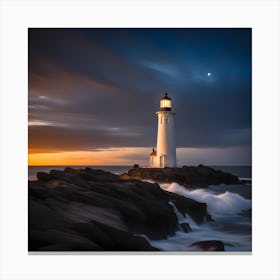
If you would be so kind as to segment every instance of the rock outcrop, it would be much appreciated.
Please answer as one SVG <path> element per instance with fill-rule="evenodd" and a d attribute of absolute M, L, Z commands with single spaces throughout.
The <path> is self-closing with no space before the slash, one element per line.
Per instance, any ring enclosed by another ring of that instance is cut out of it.
<path fill-rule="evenodd" d="M 200 250 L 202 249 L 204 251 L 225 251 L 223 242 L 222 241 L 214 240 L 208 240 L 206 241 L 202 241 L 193 243 L 191 246 L 191 247 L 195 247 Z"/>
<path fill-rule="evenodd" d="M 175 182 L 187 188 L 197 188 L 206 187 L 210 185 L 225 184 L 241 184 L 237 176 L 232 175 L 232 174 L 211 168 L 203 165 L 196 166 L 198 167 L 190 166 L 185 166 L 181 168 L 147 168 L 135 167 L 131 169 L 126 173 L 121 175 L 121 178 L 126 179 L 142 179 L 152 180 L 161 183 L 168 183 Z"/>
<path fill-rule="evenodd" d="M 184 215 L 187 213 L 195 222 L 199 224 L 209 220 L 206 203 L 202 203 L 162 190 L 157 183 L 144 182 L 134 179 L 123 179 L 119 176 L 100 170 L 95 170 L 90 168 L 82 169 L 75 169 L 67 168 L 63 171 L 52 170 L 49 174 L 41 172 L 37 174 L 38 181 L 29 181 L 29 188 L 28 192 L 29 200 L 28 206 L 29 210 L 28 218 L 29 228 L 29 251 L 148 251 L 155 250 L 142 235 L 154 240 L 161 239 L 174 234 L 180 227 L 178 219 L 169 201 L 174 204 L 180 213 Z M 190 231 L 190 227 L 186 224 L 181 226 L 185 232 Z"/>

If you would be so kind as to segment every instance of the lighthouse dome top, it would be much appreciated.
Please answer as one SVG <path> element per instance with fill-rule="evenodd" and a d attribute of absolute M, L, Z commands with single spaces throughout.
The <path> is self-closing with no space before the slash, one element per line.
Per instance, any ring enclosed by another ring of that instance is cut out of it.
<path fill-rule="evenodd" d="M 161 99 L 161 100 L 165 99 L 168 100 L 172 100 L 168 95 L 168 94 L 166 91 L 165 94 Z"/>
<path fill-rule="evenodd" d="M 170 111 L 172 107 L 172 99 L 169 97 L 167 91 L 164 96 L 164 98 L 163 96 L 160 100 L 160 109 L 166 111 Z"/>

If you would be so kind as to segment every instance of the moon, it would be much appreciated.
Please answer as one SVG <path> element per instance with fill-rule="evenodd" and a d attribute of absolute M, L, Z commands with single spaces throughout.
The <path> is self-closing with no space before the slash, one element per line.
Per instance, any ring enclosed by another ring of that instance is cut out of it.
<path fill-rule="evenodd" d="M 211 76 L 211 72 L 208 72 L 207 75 L 209 78 Z"/>

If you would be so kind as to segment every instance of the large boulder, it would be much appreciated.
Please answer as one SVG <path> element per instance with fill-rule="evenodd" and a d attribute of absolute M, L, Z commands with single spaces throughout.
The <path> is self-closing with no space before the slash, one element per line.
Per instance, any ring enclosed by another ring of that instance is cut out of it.
<path fill-rule="evenodd" d="M 222 241 L 214 240 L 209 240 L 205 241 L 202 241 L 196 242 L 191 245 L 191 247 L 195 247 L 200 250 L 207 251 L 225 251 L 223 242 Z"/>

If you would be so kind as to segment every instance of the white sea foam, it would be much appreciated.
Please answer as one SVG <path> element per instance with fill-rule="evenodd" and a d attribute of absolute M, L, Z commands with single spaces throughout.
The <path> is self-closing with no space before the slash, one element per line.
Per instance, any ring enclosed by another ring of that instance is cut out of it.
<path fill-rule="evenodd" d="M 241 214 L 242 210 L 249 210 L 251 207 L 251 201 L 244 198 L 238 194 L 226 190 L 229 186 L 224 186 L 222 189 L 225 190 L 221 193 L 221 186 L 216 191 L 210 188 L 204 189 L 188 190 L 176 183 L 172 183 L 170 184 L 160 184 L 161 188 L 198 201 L 207 203 L 209 213 L 211 214 L 215 221 L 197 225 L 188 214 L 184 215 L 181 214 L 173 203 L 169 202 L 178 218 L 180 223 L 185 222 L 190 224 L 192 231 L 187 233 L 183 232 L 181 228 L 174 235 L 162 240 L 150 240 L 146 237 L 150 244 L 155 247 L 165 251 L 192 251 L 197 250 L 197 248 L 190 246 L 195 242 L 207 240 L 219 240 L 223 242 L 225 247 L 225 251 L 251 251 L 251 217 Z"/>
<path fill-rule="evenodd" d="M 173 203 L 169 202 L 178 218 L 179 223 L 187 222 L 191 227 L 192 231 L 187 233 L 184 232 L 180 227 L 176 234 L 165 239 L 159 240 L 151 240 L 146 237 L 150 244 L 155 247 L 165 251 L 195 251 L 197 248 L 190 246 L 195 242 L 207 240 L 219 240 L 223 242 L 225 247 L 225 251 L 251 251 L 251 220 L 250 216 L 245 216 L 241 214 L 242 210 L 247 210 L 251 208 L 251 200 L 248 200 L 237 194 L 225 190 L 223 193 L 218 193 L 210 189 L 206 189 L 188 190 L 176 183 L 172 183 L 170 184 L 160 184 L 161 188 L 198 201 L 207 203 L 208 209 L 215 221 L 197 225 L 188 214 L 184 215 L 181 214 Z"/>
<path fill-rule="evenodd" d="M 186 218 L 179 212 L 177 208 L 172 201 L 169 201 L 169 204 L 172 206 L 175 213 L 178 219 L 179 223 L 181 223 L 186 222 Z"/>
<path fill-rule="evenodd" d="M 209 191 L 211 190 L 204 189 L 188 190 L 176 183 L 172 183 L 170 184 L 160 184 L 161 188 L 170 192 L 173 192 L 178 194 L 195 200 L 201 202 L 207 203 L 208 210 L 211 214 L 218 215 L 224 215 L 235 214 L 239 213 L 244 210 L 247 210 L 251 208 L 251 201 L 244 198 L 238 194 L 227 191 L 223 193 L 219 194 L 214 194 L 216 193 Z"/>

